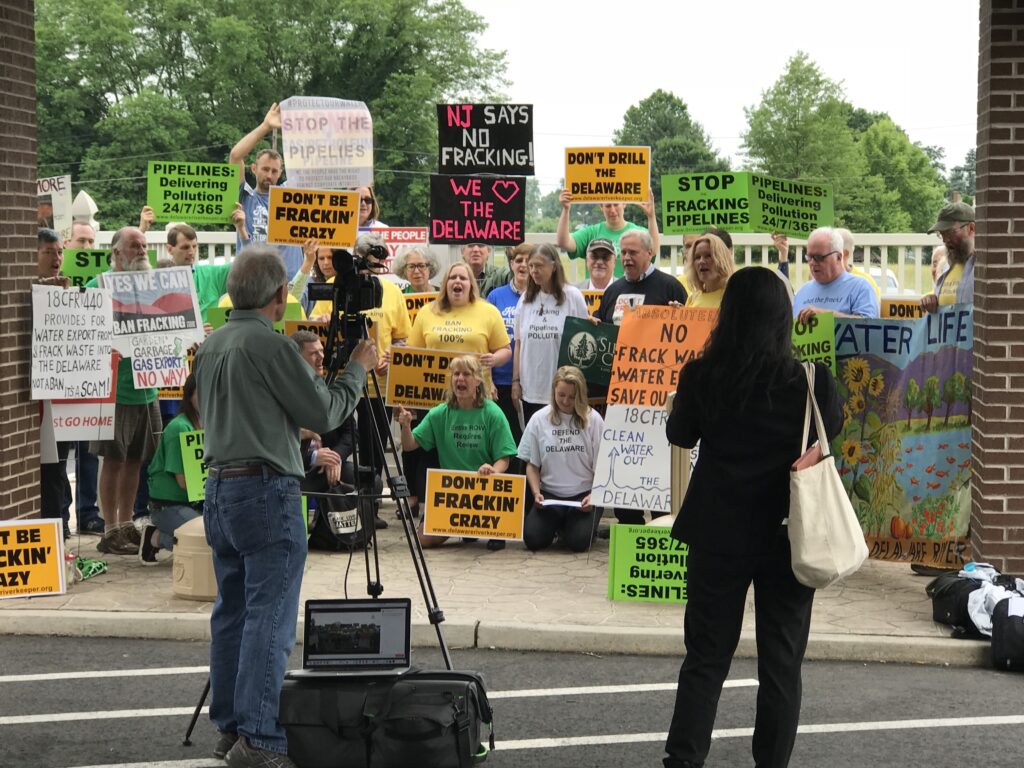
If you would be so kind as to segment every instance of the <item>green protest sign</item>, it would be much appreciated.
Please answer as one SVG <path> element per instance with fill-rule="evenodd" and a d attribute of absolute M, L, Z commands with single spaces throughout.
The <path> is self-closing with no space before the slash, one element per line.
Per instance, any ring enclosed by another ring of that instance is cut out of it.
<path fill-rule="evenodd" d="M 185 162 L 173 161 L 150 161 L 148 165 L 147 186 L 147 203 L 153 210 L 157 221 L 185 220 L 191 223 L 228 223 L 237 200 L 240 181 L 240 170 L 237 165 L 225 163 Z"/>
<path fill-rule="evenodd" d="M 806 324 L 794 320 L 792 335 L 792 341 L 797 358 L 802 361 L 819 362 L 828 364 L 834 376 L 836 372 L 835 339 L 835 320 L 832 312 L 823 312 L 812 315 Z"/>
<path fill-rule="evenodd" d="M 179 435 L 187 493 L 189 501 L 199 501 L 205 499 L 205 482 L 208 468 L 204 461 L 204 430 L 195 430 L 197 431 L 184 432 Z"/>
<path fill-rule="evenodd" d="M 558 366 L 572 365 L 580 369 L 589 385 L 608 386 L 610 379 L 614 357 L 615 346 L 619 328 L 615 324 L 604 323 L 594 324 L 589 320 L 571 317 L 566 317 L 559 349 Z"/>
<path fill-rule="evenodd" d="M 662 176 L 663 233 L 668 234 L 701 233 L 713 225 L 731 232 L 779 232 L 798 237 L 805 237 L 818 226 L 832 226 L 834 218 L 833 192 L 830 184 L 786 180 L 755 173 L 726 171 L 728 172 L 669 175 Z"/>
<path fill-rule="evenodd" d="M 286 306 L 283 320 L 276 322 L 273 326 L 274 330 L 280 333 L 284 333 L 285 328 L 284 321 L 300 321 L 305 320 L 304 314 L 300 303 L 289 301 Z M 225 325 L 233 309 L 232 307 L 212 307 L 207 310 L 206 321 L 214 330 Z"/>
<path fill-rule="evenodd" d="M 687 545 L 671 537 L 671 530 L 668 526 L 615 525 L 610 528 L 608 599 L 617 601 L 685 603 L 687 599 L 686 566 L 688 551 Z"/>
<path fill-rule="evenodd" d="M 111 251 L 100 249 L 68 249 L 63 252 L 63 258 L 60 273 L 68 277 L 72 286 L 80 287 L 94 277 L 111 269 Z M 155 251 L 149 250 L 147 253 L 151 267 L 156 268 L 157 255 Z"/>

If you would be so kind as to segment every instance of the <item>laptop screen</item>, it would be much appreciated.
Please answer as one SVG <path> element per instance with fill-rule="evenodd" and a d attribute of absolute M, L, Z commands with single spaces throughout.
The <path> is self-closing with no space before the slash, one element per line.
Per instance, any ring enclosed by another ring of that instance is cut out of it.
<path fill-rule="evenodd" d="M 410 639 L 411 601 L 407 598 L 331 600 L 310 600 L 306 602 L 303 650 L 303 668 L 309 670 L 352 671 L 401 669 L 410 666 Z"/>

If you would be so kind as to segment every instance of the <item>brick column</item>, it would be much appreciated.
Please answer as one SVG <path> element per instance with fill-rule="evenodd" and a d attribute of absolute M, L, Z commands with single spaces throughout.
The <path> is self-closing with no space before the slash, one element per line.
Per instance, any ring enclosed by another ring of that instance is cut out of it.
<path fill-rule="evenodd" d="M 29 281 L 35 275 L 36 221 L 36 134 L 34 4 L 33 0 L 0 0 L 0 43 L 4 74 L 0 81 L 0 125 L 4 138 L 0 161 L 0 301 L 0 487 L 0 519 L 14 519 L 37 513 L 39 501 L 38 456 L 38 404 L 29 400 L 31 302 Z"/>
<path fill-rule="evenodd" d="M 990 562 L 1002 571 L 1024 576 L 1024 0 L 982 0 L 980 11 L 980 47 L 978 81 L 977 218 L 974 327 L 972 541 L 975 559 Z"/>

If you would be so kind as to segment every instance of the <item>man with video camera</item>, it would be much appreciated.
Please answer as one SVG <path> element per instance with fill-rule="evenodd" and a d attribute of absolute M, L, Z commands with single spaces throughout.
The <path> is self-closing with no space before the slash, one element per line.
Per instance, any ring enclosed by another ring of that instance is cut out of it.
<path fill-rule="evenodd" d="M 273 331 L 273 323 L 283 318 L 288 292 L 288 275 L 275 247 L 251 246 L 235 257 L 226 285 L 234 307 L 227 324 L 210 335 L 194 359 L 201 418 L 205 428 L 205 458 L 209 466 L 204 517 L 207 540 L 211 546 L 219 593 L 211 616 L 210 717 L 222 734 L 213 755 L 226 758 L 228 766 L 290 767 L 285 732 L 276 716 L 289 651 L 294 644 L 299 594 L 307 547 L 298 486 L 304 473 L 299 448 L 299 427 L 322 433 L 336 427 L 353 413 L 365 384 L 367 372 L 378 364 L 373 342 L 362 341 L 353 347 L 346 369 L 329 386 L 313 372 L 290 339 Z"/>

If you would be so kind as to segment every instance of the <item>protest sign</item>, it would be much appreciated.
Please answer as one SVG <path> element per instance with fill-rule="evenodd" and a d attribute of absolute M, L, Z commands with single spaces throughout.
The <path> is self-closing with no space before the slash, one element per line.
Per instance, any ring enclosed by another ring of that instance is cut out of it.
<path fill-rule="evenodd" d="M 267 243 L 301 245 L 311 238 L 319 240 L 319 246 L 345 248 L 353 246 L 356 240 L 358 220 L 358 195 L 354 192 L 338 192 L 275 186 L 270 189 Z"/>
<path fill-rule="evenodd" d="M 158 388 L 158 399 L 163 400 L 180 400 L 184 398 L 183 388 L 184 380 L 180 386 L 175 386 Z M 187 372 L 185 378 L 192 372 L 194 363 L 194 352 L 188 351 L 186 357 L 186 368 Z"/>
<path fill-rule="evenodd" d="M 521 541 L 524 517 L 525 476 L 505 474 L 480 475 L 475 472 L 428 469 L 424 518 L 424 533 L 430 535 L 457 536 Z"/>
<path fill-rule="evenodd" d="M 916 320 L 847 318 L 835 319 L 835 343 L 838 368 L 837 389 L 843 404 L 844 425 L 832 444 L 839 472 L 865 534 L 871 558 L 900 560 L 956 569 L 970 556 L 968 531 L 971 509 L 971 429 L 970 420 L 973 326 L 970 305 L 950 305 Z"/>
<path fill-rule="evenodd" d="M 32 328 L 31 399 L 67 399 L 100 398 L 108 395 L 111 387 L 110 357 L 112 352 L 113 320 L 110 291 L 101 289 L 67 290 L 54 286 L 32 285 L 33 324 Z"/>
<path fill-rule="evenodd" d="M 402 405 L 408 408 L 430 409 L 443 401 L 448 391 L 448 368 L 453 359 L 464 355 L 464 353 L 407 347 L 391 347 L 391 361 L 388 369 L 386 402 L 388 406 Z"/>
<path fill-rule="evenodd" d="M 300 303 L 289 300 L 285 305 L 284 319 L 273 324 L 274 330 L 280 333 L 285 331 L 285 321 L 304 321 L 304 312 Z M 207 309 L 207 322 L 214 330 L 226 324 L 233 308 L 229 306 L 220 306 Z M 326 325 L 323 334 L 326 336 Z"/>
<path fill-rule="evenodd" d="M 613 525 L 610 529 L 608 591 L 608 599 L 615 601 L 685 603 L 687 599 L 687 585 L 686 580 L 688 545 L 671 537 L 671 528 L 665 526 Z"/>
<path fill-rule="evenodd" d="M 334 98 L 294 96 L 280 102 L 282 129 L 282 152 L 290 183 L 297 187 L 309 187 L 323 189 L 352 189 L 373 184 L 373 125 L 370 113 L 364 102 Z"/>
<path fill-rule="evenodd" d="M 208 472 L 208 466 L 204 460 L 204 429 L 179 433 L 179 438 L 187 493 L 189 501 L 199 501 L 205 499 L 205 483 Z"/>
<path fill-rule="evenodd" d="M 182 350 L 204 339 L 204 331 L 191 269 L 187 267 L 171 267 L 157 270 L 112 272 L 101 274 L 101 285 L 111 291 L 114 330 L 113 343 L 114 349 L 126 357 L 131 355 L 135 343 L 141 343 L 141 339 L 162 341 L 167 338 L 180 340 Z M 140 337 L 139 342 L 133 337 Z"/>
<path fill-rule="evenodd" d="M 389 272 L 393 269 L 393 263 L 394 259 L 411 248 L 417 246 L 425 246 L 428 242 L 428 227 L 387 227 L 373 230 L 373 234 L 381 237 L 388 251 L 388 258 L 385 263 Z"/>
<path fill-rule="evenodd" d="M 671 452 L 665 431 L 668 413 L 663 407 L 609 405 L 605 416 L 601 447 L 599 451 L 591 500 L 595 506 L 626 508 L 671 513 L 671 482 L 670 478 Z"/>
<path fill-rule="evenodd" d="M 592 290 L 585 290 L 581 292 L 584 298 L 589 314 L 594 315 L 599 308 L 604 291 Z"/>
<path fill-rule="evenodd" d="M 435 292 L 423 293 L 404 294 L 406 306 L 411 323 L 415 320 L 417 314 L 427 305 L 435 300 L 439 294 Z"/>
<path fill-rule="evenodd" d="M 580 369 L 588 385 L 607 386 L 610 380 L 615 348 L 619 327 L 608 323 L 594 324 L 588 320 L 566 316 L 559 349 L 558 366 L 572 365 Z"/>
<path fill-rule="evenodd" d="M 515 104 L 437 104 L 439 150 L 438 159 L 438 172 L 444 174 L 475 174 L 480 173 L 527 176 L 534 176 L 533 129 L 533 105 Z"/>
<path fill-rule="evenodd" d="M 883 298 L 881 301 L 881 317 L 884 319 L 916 319 L 924 316 L 925 311 L 921 305 L 919 298 L 899 299 Z"/>
<path fill-rule="evenodd" d="M 717 321 L 718 310 L 648 305 L 640 305 L 633 309 L 625 312 L 617 338 L 611 383 L 608 399 L 609 404 L 664 407 L 669 393 L 676 391 L 679 373 L 684 364 L 699 355 Z"/>
<path fill-rule="evenodd" d="M 650 147 L 626 147 L 566 148 L 565 153 L 565 185 L 573 197 L 573 203 L 597 202 L 623 202 L 646 203 L 649 197 L 650 185 Z"/>
<path fill-rule="evenodd" d="M 703 173 L 662 176 L 662 209 L 663 233 L 668 234 L 702 233 L 712 225 L 734 232 L 779 232 L 798 237 L 805 237 L 818 226 L 830 226 L 833 222 L 833 189 L 828 183 L 792 181 L 749 172 L 726 171 L 718 173 Z"/>
<path fill-rule="evenodd" d="M 813 313 L 805 324 L 794 319 L 793 327 L 791 336 L 795 354 L 799 360 L 807 362 L 820 362 L 828 365 L 835 376 L 836 364 L 834 344 L 835 336 L 835 327 L 834 316 L 832 312 Z"/>
<path fill-rule="evenodd" d="M 97 441 L 113 439 L 114 416 L 116 405 L 116 376 L 120 355 L 111 354 L 105 364 L 110 373 L 110 385 L 109 392 L 105 397 L 71 400 L 54 399 L 43 404 L 50 407 L 44 412 L 44 419 L 48 413 L 55 440 L 61 442 Z"/>
<path fill-rule="evenodd" d="M 185 220 L 191 223 L 228 223 L 238 198 L 240 182 L 240 167 L 232 163 L 185 162 L 171 161 L 150 161 L 148 165 L 147 184 L 147 204 L 153 209 L 156 221 L 167 222 L 179 220 Z"/>
<path fill-rule="evenodd" d="M 63 594 L 66 590 L 62 524 L 59 519 L 0 522 L 0 599 L 19 597 Z"/>
<path fill-rule="evenodd" d="M 430 242 L 441 244 L 483 243 L 490 245 L 517 245 L 524 241 L 525 181 L 522 177 L 487 178 L 463 176 L 430 175 Z"/>
<path fill-rule="evenodd" d="M 189 372 L 186 350 L 180 337 L 156 337 L 134 336 L 130 338 L 131 344 L 130 354 L 134 388 L 139 389 L 157 387 L 182 387 Z"/>
<path fill-rule="evenodd" d="M 72 184 L 70 175 L 63 175 L 37 179 L 37 219 L 41 226 L 47 226 L 56 230 L 65 241 L 70 238 L 73 220 L 72 213 Z"/>
<path fill-rule="evenodd" d="M 111 251 L 99 249 L 66 249 L 64 253 L 64 257 L 60 272 L 68 278 L 72 287 L 82 287 L 91 279 L 111 269 Z M 155 269 L 157 260 L 156 251 L 146 251 L 151 267 Z"/>

